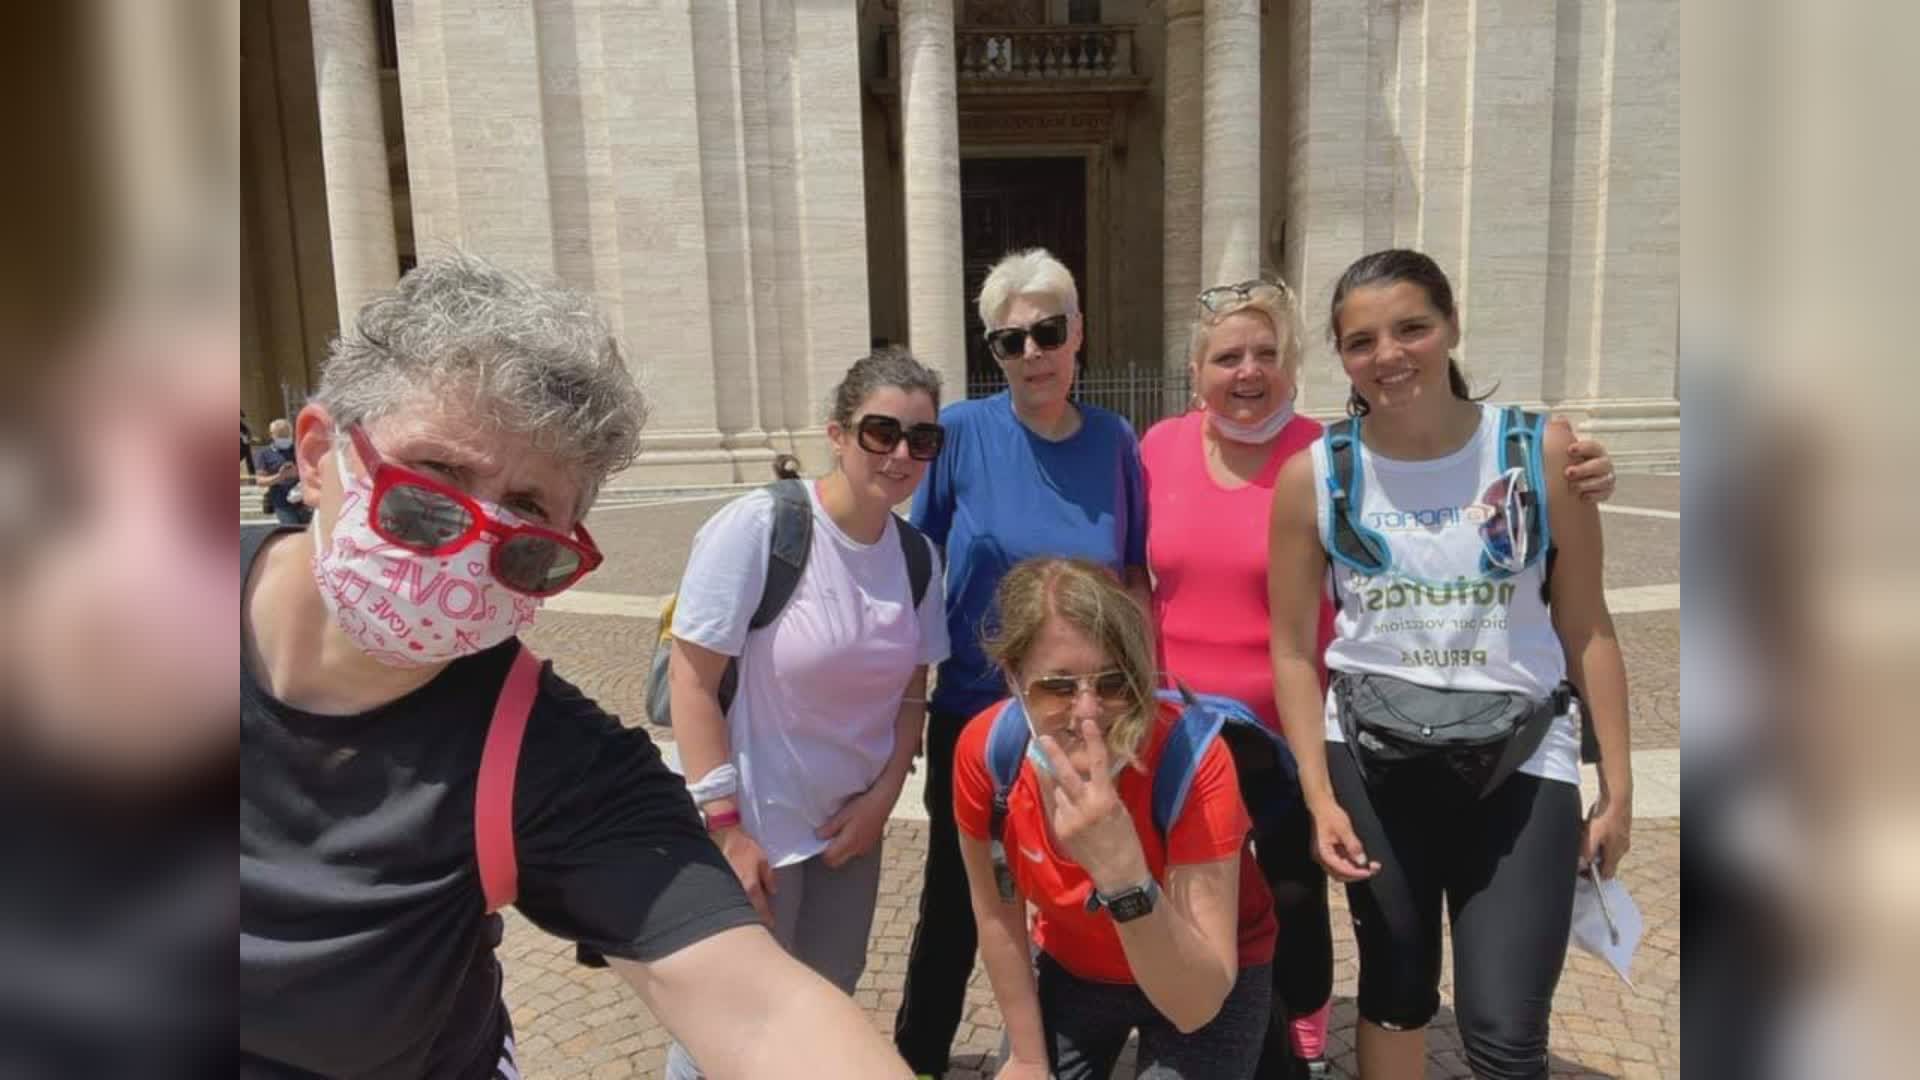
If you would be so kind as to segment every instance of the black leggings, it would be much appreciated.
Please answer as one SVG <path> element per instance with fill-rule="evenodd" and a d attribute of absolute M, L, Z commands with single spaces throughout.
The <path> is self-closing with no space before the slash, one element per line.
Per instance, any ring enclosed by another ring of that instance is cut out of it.
<path fill-rule="evenodd" d="M 1469 1066 L 1480 1080 L 1547 1078 L 1550 1005 L 1566 955 L 1581 829 L 1580 796 L 1576 785 L 1517 773 L 1484 798 L 1476 799 L 1444 765 L 1420 763 L 1371 786 L 1362 780 L 1347 744 L 1328 742 L 1325 750 L 1334 790 L 1368 856 L 1382 865 L 1375 877 L 1347 886 L 1360 960 L 1358 1012 L 1364 1019 L 1391 1029 L 1414 1029 L 1427 1025 L 1439 1007 L 1442 898 L 1453 930 L 1455 1011 Z"/>
<path fill-rule="evenodd" d="M 1264 964 L 1239 969 L 1235 982 L 1214 1018 L 1191 1033 L 1182 1033 L 1153 1005 L 1139 985 L 1096 982 L 1075 977 L 1043 951 L 1036 960 L 1037 988 L 1051 1071 L 1058 1080 L 1107 1080 L 1132 1031 L 1138 1030 L 1137 1077 L 1141 1080 L 1240 1080 L 1252 1076 L 1269 1012 L 1270 977 Z"/>
<path fill-rule="evenodd" d="M 1291 1077 L 1293 1056 L 1287 1021 L 1316 1011 L 1330 1000 L 1333 980 L 1332 936 L 1326 872 L 1313 857 L 1311 817 L 1296 793 L 1285 813 L 1257 823 L 1254 854 L 1273 896 L 1278 926 L 1272 970 L 1273 1013 L 1257 1077 Z M 1228 728 L 1227 739 L 1244 792 L 1257 792 L 1265 785 L 1288 783 L 1264 740 L 1244 738 L 1236 729 Z M 1250 797 L 1250 806 L 1260 802 Z"/>
<path fill-rule="evenodd" d="M 929 827 L 918 919 L 911 940 L 902 1000 L 895 1018 L 895 1046 L 915 1073 L 942 1076 L 948 1069 L 951 1049 L 965 1008 L 965 995 L 975 960 L 977 933 L 954 817 L 953 768 L 955 745 L 968 717 L 933 710 L 928 717 L 925 746 L 926 781 L 924 791 Z"/>

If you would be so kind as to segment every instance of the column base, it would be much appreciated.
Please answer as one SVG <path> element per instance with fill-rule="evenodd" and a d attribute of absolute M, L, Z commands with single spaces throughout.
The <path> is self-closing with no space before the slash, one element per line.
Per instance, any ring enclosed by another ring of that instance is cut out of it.
<path fill-rule="evenodd" d="M 823 432 L 815 431 L 797 433 L 752 431 L 725 434 L 712 430 L 660 431 L 643 435 L 641 452 L 633 466 L 609 478 L 603 490 L 708 488 L 765 483 L 773 478 L 771 464 L 778 453 L 792 453 L 801 460 L 803 473 L 816 476 L 831 465 L 831 455 Z"/>
<path fill-rule="evenodd" d="M 1551 406 L 1551 412 L 1568 417 L 1578 433 L 1604 441 L 1611 457 L 1624 469 L 1679 466 L 1680 460 L 1681 407 L 1674 398 L 1616 399 L 1565 400 Z"/>
<path fill-rule="evenodd" d="M 1526 408 L 1547 411 L 1566 417 L 1581 435 L 1597 438 L 1605 443 L 1608 453 L 1622 469 L 1676 468 L 1680 462 L 1681 405 L 1673 398 L 1642 399 L 1598 399 L 1566 400 L 1549 406 L 1537 401 L 1516 402 Z M 1326 424 L 1345 418 L 1344 410 L 1327 411 L 1314 409 L 1307 414 Z M 1508 404 L 1502 397 L 1495 402 Z"/>

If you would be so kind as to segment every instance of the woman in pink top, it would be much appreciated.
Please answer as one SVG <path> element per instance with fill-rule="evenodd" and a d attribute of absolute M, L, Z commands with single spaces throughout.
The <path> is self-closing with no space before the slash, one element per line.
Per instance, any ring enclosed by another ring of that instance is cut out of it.
<path fill-rule="evenodd" d="M 1321 436 L 1322 424 L 1293 412 L 1301 354 L 1300 320 L 1294 296 L 1283 284 L 1253 281 L 1203 291 L 1188 353 L 1196 407 L 1152 427 L 1141 442 L 1149 511 L 1148 562 L 1153 578 L 1153 612 L 1162 669 L 1199 691 L 1224 694 L 1242 701 L 1278 732 L 1269 640 L 1267 590 L 1269 521 L 1274 480 L 1283 462 Z M 1273 966 L 1275 1015 L 1256 1076 L 1266 1078 L 1327 1075 L 1323 1059 L 1332 977 L 1332 946 L 1326 875 L 1311 854 L 1311 817 L 1298 805 L 1279 819 L 1256 822 L 1256 854 L 1275 899 L 1280 928 Z M 1589 498 L 1604 499 L 1614 487 L 1611 463 L 1599 443 L 1576 442 L 1569 474 Z M 1258 761 L 1256 747 L 1233 743 L 1242 787 L 1280 781 L 1270 752 Z M 1323 598 L 1319 618 L 1321 652 L 1332 637 L 1333 607 Z"/>

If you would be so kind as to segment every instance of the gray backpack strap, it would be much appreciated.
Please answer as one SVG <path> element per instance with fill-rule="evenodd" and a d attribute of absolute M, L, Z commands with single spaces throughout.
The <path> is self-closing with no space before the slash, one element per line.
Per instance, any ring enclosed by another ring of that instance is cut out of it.
<path fill-rule="evenodd" d="M 790 600 L 804 571 L 810 551 L 812 528 L 812 505 L 803 479 L 790 478 L 776 481 L 768 486 L 774 501 L 767 575 L 760 602 L 749 622 L 749 629 L 760 629 L 772 624 Z"/>
<path fill-rule="evenodd" d="M 774 482 L 767 487 L 773 498 L 773 512 L 766 578 L 759 603 L 749 621 L 749 630 L 763 629 L 774 621 L 790 600 L 805 569 L 810 551 L 813 521 L 812 504 L 802 478 L 786 478 Z M 717 697 L 723 713 L 729 708 L 738 688 L 738 658 L 729 658 L 723 671 Z"/>
<path fill-rule="evenodd" d="M 929 543 L 920 532 L 905 519 L 895 514 L 896 531 L 903 550 L 910 583 L 913 606 L 916 611 L 924 598 L 932 575 L 932 561 Z"/>

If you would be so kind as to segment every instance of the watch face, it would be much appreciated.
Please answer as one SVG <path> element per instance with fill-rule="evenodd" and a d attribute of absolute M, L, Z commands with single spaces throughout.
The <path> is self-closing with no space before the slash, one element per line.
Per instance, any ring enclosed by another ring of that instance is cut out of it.
<path fill-rule="evenodd" d="M 1106 903 L 1113 918 L 1118 922 L 1125 922 L 1148 915 L 1154 909 L 1154 897 L 1148 889 L 1135 887 L 1111 899 Z"/>

